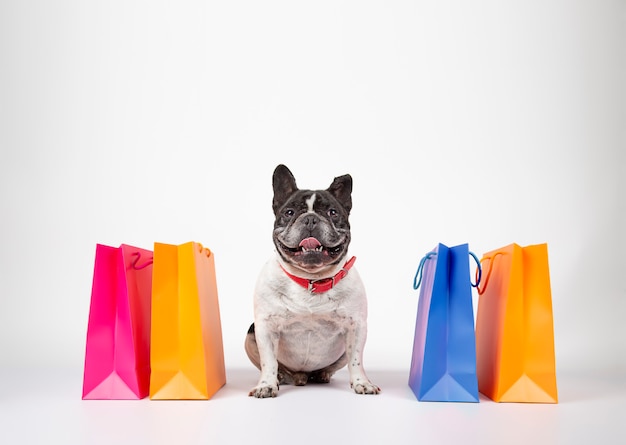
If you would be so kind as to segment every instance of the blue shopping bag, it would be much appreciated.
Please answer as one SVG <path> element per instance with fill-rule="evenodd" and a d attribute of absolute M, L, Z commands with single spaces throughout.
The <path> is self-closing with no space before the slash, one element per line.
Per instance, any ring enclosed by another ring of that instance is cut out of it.
<path fill-rule="evenodd" d="M 462 402 L 479 402 L 476 368 L 476 349 L 471 287 L 479 284 L 481 272 L 480 264 L 475 255 L 470 252 L 467 244 L 449 248 L 441 243 L 422 258 L 414 279 L 414 289 L 420 289 L 411 366 L 409 380 L 409 385 L 419 401 Z M 471 255 L 478 263 L 477 284 L 471 283 L 469 259 Z"/>

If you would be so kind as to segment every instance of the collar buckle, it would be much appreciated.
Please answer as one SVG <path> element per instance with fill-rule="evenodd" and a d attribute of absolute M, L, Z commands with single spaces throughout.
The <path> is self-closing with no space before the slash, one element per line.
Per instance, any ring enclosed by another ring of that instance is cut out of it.
<path fill-rule="evenodd" d="M 326 291 L 334 288 L 336 283 L 336 279 L 337 275 L 332 277 L 315 280 L 308 280 L 308 284 L 307 289 L 310 293 L 320 292 L 316 286 L 318 284 L 323 285 L 330 282 L 330 287 L 324 289 L 321 291 Z M 348 272 L 342 268 L 342 271 Z"/>
<path fill-rule="evenodd" d="M 281 264 L 281 267 L 286 274 L 288 276 L 294 281 L 306 289 L 310 293 L 322 293 L 334 288 L 337 283 L 347 275 L 357 257 L 353 257 L 349 260 L 348 260 L 337 274 L 331 277 L 314 280 L 311 280 L 295 276 L 286 271 Z"/>

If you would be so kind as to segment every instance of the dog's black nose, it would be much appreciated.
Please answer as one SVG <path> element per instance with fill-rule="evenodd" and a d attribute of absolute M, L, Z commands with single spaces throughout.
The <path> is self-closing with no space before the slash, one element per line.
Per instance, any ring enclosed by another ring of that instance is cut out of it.
<path fill-rule="evenodd" d="M 318 222 L 319 222 L 319 218 L 317 215 L 313 214 L 307 214 L 304 218 L 303 223 L 308 230 L 313 230 Z"/>

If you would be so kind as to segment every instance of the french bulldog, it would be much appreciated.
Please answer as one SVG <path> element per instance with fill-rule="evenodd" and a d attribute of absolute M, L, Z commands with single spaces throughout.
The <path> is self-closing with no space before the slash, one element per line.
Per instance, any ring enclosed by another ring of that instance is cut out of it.
<path fill-rule="evenodd" d="M 265 265 L 258 278 L 254 294 L 254 321 L 246 336 L 245 349 L 250 360 L 261 372 L 257 386 L 248 395 L 259 398 L 277 397 L 280 384 L 304 385 L 309 382 L 328 383 L 335 372 L 347 365 L 352 389 L 359 394 L 378 394 L 381 390 L 368 379 L 363 366 L 363 354 L 367 332 L 367 301 L 364 286 L 353 264 L 356 258 L 347 256 L 351 237 L 349 217 L 352 206 L 352 179 L 350 175 L 337 176 L 327 190 L 299 190 L 292 172 L 285 165 L 278 165 L 273 174 L 273 210 L 275 217 L 273 236 L 276 253 Z"/>

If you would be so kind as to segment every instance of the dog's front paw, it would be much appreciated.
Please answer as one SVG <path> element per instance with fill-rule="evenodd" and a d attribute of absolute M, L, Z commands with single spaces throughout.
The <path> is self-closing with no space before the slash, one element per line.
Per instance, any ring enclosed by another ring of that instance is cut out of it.
<path fill-rule="evenodd" d="M 277 396 L 279 388 L 277 385 L 258 385 L 249 392 L 249 396 L 257 398 L 273 398 Z"/>
<path fill-rule="evenodd" d="M 368 381 L 357 380 L 351 384 L 351 388 L 358 394 L 379 394 L 382 390 L 377 386 Z"/>

